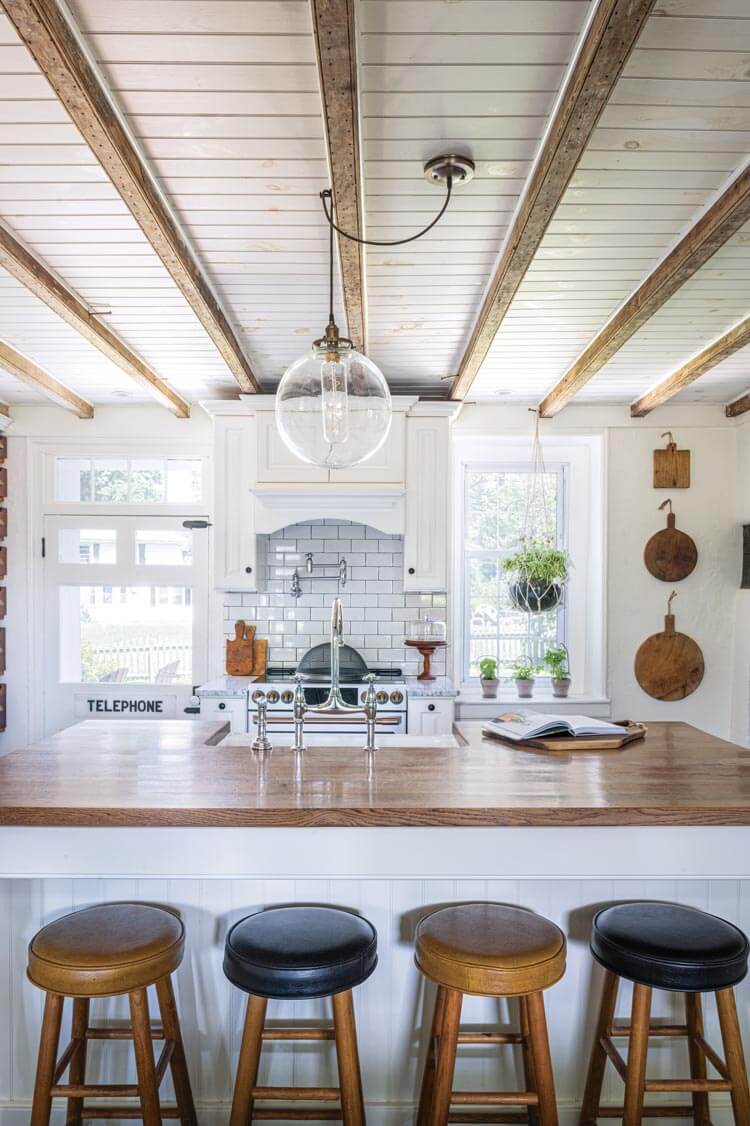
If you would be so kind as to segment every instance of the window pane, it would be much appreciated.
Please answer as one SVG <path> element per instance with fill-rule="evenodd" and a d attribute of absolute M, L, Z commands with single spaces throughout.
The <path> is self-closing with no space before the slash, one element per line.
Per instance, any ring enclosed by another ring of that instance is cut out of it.
<path fill-rule="evenodd" d="M 123 459 L 100 459 L 93 462 L 94 488 L 93 501 L 112 504 L 119 503 L 128 503 L 128 470 L 127 461 Z"/>
<path fill-rule="evenodd" d="M 190 566 L 193 560 L 192 532 L 186 529 L 171 529 L 137 530 L 135 538 L 136 563 L 140 565 L 157 566 Z"/>
<path fill-rule="evenodd" d="M 89 585 L 60 587 L 60 678 L 63 683 L 149 683 L 153 684 L 192 683 L 192 589 L 188 587 L 118 587 Z"/>
<path fill-rule="evenodd" d="M 202 499 L 202 464 L 201 460 L 171 459 L 167 463 L 167 502 L 172 503 L 199 503 Z"/>
<path fill-rule="evenodd" d="M 60 528 L 58 543 L 58 562 L 66 564 L 116 564 L 116 529 L 94 529 Z"/>
<path fill-rule="evenodd" d="M 531 474 L 525 471 L 469 471 L 467 475 L 467 548 L 479 550 L 512 550 L 525 533 Z M 545 472 L 532 490 L 528 524 L 537 537 L 556 539 L 557 474 Z"/>
<path fill-rule="evenodd" d="M 60 502 L 90 502 L 92 498 L 91 491 L 92 482 L 91 475 L 91 459 L 65 458 L 57 458 L 55 462 L 55 499 Z"/>
<path fill-rule="evenodd" d="M 129 499 L 130 503 L 158 503 L 165 501 L 165 483 L 164 462 L 160 459 L 138 459 L 132 461 L 130 466 Z"/>

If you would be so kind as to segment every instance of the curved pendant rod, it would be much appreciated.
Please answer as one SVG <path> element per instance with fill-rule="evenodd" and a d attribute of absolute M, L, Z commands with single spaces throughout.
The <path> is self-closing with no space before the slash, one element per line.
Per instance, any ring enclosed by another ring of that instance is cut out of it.
<path fill-rule="evenodd" d="M 443 216 L 451 199 L 453 183 L 453 177 L 449 175 L 445 178 L 446 188 L 446 195 L 444 203 L 439 212 L 427 226 L 417 233 L 409 237 L 397 240 L 382 240 L 364 239 L 345 231 L 337 225 L 333 217 L 332 196 L 332 189 L 325 189 L 320 194 L 325 216 L 332 230 L 336 231 L 341 236 L 361 245 L 388 247 L 403 245 L 419 239 L 433 228 Z M 331 201 L 331 209 L 329 210 L 328 201 Z"/>

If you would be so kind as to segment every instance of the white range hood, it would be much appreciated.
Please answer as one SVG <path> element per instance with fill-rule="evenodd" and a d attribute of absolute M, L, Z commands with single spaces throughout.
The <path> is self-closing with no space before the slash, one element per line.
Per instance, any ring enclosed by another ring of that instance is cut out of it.
<path fill-rule="evenodd" d="M 404 486 L 372 485 L 343 485 L 328 483 L 318 489 L 308 486 L 301 491 L 300 486 L 270 485 L 259 486 L 251 490 L 255 527 L 258 534 L 269 534 L 282 528 L 315 520 L 332 519 L 356 522 L 376 528 L 386 534 L 404 534 L 406 518 L 405 490 Z"/>

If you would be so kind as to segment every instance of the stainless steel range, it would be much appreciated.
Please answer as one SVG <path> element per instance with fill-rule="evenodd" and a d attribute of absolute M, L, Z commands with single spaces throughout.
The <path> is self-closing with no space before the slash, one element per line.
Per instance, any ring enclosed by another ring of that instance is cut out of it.
<path fill-rule="evenodd" d="M 249 696 L 249 731 L 254 730 L 258 703 L 264 701 L 267 706 L 268 732 L 273 740 L 273 733 L 294 733 L 293 704 L 296 668 L 284 666 L 268 666 L 266 679 L 252 684 Z M 365 671 L 375 673 L 376 694 L 378 703 L 377 728 L 382 734 L 407 733 L 407 690 L 401 669 L 374 667 Z M 366 730 L 365 714 L 318 714 L 309 711 L 305 719 L 305 728 L 314 733 L 364 734 Z M 322 704 L 328 696 L 332 679 L 324 674 L 309 675 L 302 685 L 307 705 L 313 707 Z M 364 704 L 367 688 L 361 675 L 355 679 L 347 671 L 347 666 L 342 663 L 341 694 L 346 703 L 351 705 Z M 304 657 L 299 669 L 304 677 Z"/>

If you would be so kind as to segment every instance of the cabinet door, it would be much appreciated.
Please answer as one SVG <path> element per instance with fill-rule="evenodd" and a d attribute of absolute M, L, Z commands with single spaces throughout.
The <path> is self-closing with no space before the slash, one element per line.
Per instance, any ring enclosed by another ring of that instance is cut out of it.
<path fill-rule="evenodd" d="M 405 443 L 406 421 L 404 413 L 394 413 L 388 437 L 382 447 L 362 465 L 339 470 L 330 470 L 330 483 L 352 484 L 361 483 L 403 484 L 405 475 Z"/>
<path fill-rule="evenodd" d="M 254 483 L 254 471 L 256 451 L 256 428 L 255 417 L 215 419 L 214 514 L 214 585 L 218 590 L 251 591 L 257 590 L 256 540 L 251 489 Z"/>
<path fill-rule="evenodd" d="M 407 722 L 408 734 L 429 736 L 434 735 L 450 735 L 453 727 L 455 707 L 453 699 L 439 699 L 420 698 L 409 701 Z"/>
<path fill-rule="evenodd" d="M 328 471 L 303 462 L 290 451 L 283 441 L 278 431 L 274 411 L 262 410 L 257 413 L 258 438 L 257 457 L 257 482 L 262 483 L 319 483 L 328 481 Z"/>
<path fill-rule="evenodd" d="M 443 591 L 447 589 L 448 534 L 448 467 L 449 457 L 448 424 L 444 418 L 410 418 L 407 423 L 406 450 L 406 524 L 404 542 L 404 590 L 409 591 Z"/>
<path fill-rule="evenodd" d="M 200 710 L 200 719 L 208 720 L 226 721 L 230 723 L 230 730 L 231 734 L 246 733 L 248 729 L 248 708 L 246 699 L 209 697 L 201 699 Z"/>

